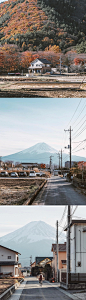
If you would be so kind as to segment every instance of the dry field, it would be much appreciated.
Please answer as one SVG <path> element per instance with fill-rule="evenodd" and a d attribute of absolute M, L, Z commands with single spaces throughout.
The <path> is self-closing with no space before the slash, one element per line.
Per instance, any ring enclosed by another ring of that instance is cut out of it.
<path fill-rule="evenodd" d="M 5 278 L 1 279 L 0 280 L 0 295 L 3 293 L 9 288 L 16 283 L 16 282 L 21 280 L 21 278 L 17 279 L 11 278 L 6 279 Z"/>
<path fill-rule="evenodd" d="M 2 178 L 4 179 L 0 179 L 0 205 L 21 205 L 27 200 L 33 196 L 36 191 L 41 185 L 44 181 L 44 179 L 12 179 L 8 178 L 6 179 Z"/>
<path fill-rule="evenodd" d="M 16 78 L 0 77 L 0 97 L 21 97 L 19 98 L 26 97 L 35 97 L 33 98 L 41 97 L 60 98 L 64 98 L 68 97 L 71 98 L 86 97 L 86 76 L 82 77 L 83 76 L 63 76 L 59 77 L 47 78 L 48 77 L 32 78 L 34 79 L 24 77 L 23 79 L 22 77 Z"/>

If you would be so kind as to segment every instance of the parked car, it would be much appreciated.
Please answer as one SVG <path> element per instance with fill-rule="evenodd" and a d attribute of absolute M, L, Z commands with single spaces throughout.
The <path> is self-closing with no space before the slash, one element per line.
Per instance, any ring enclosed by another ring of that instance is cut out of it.
<path fill-rule="evenodd" d="M 18 173 L 17 172 L 13 172 L 9 175 L 12 177 L 18 177 Z"/>
<path fill-rule="evenodd" d="M 20 172 L 18 173 L 19 177 L 26 177 L 27 175 L 27 173 L 25 172 Z"/>
<path fill-rule="evenodd" d="M 44 173 L 40 173 L 41 178 L 42 177 L 45 177 L 47 175 Z"/>
<path fill-rule="evenodd" d="M 36 175 L 35 171 L 33 170 L 31 170 L 29 174 L 29 177 L 35 177 Z"/>
<path fill-rule="evenodd" d="M 36 176 L 40 177 L 42 175 L 39 173 L 40 172 L 36 173 Z"/>
<path fill-rule="evenodd" d="M 7 171 L 2 171 L 0 174 L 1 177 L 8 177 L 9 175 Z"/>

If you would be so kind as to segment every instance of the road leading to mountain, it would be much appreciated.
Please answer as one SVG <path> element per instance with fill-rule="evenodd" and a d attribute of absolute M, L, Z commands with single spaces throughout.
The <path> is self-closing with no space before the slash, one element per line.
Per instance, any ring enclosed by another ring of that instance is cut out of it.
<path fill-rule="evenodd" d="M 33 205 L 38 205 L 36 204 L 43 205 L 86 205 L 86 196 L 85 196 L 76 188 L 70 183 L 65 180 L 67 179 L 64 179 L 58 176 L 51 176 L 53 177 L 49 178 L 47 183 L 38 195 L 33 203 Z"/>
<path fill-rule="evenodd" d="M 40 286 L 38 281 L 37 278 L 29 277 L 27 280 L 26 284 L 19 299 L 20 300 L 27 300 L 25 299 L 33 300 L 31 299 L 36 300 L 36 299 L 43 300 L 67 300 L 71 299 L 70 297 L 62 293 L 59 289 L 60 288 L 56 288 L 51 285 L 47 282 L 43 282 L 42 286 Z M 15 300 L 17 300 L 16 298 Z"/>

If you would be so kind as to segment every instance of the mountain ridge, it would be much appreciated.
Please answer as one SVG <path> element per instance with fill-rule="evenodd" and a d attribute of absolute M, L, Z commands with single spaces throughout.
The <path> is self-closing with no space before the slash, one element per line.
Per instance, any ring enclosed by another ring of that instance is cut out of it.
<path fill-rule="evenodd" d="M 36 256 L 51 256 L 51 247 L 53 242 L 54 244 L 56 237 L 56 232 L 55 228 L 48 224 L 42 221 L 33 221 L 16 230 L 2 237 L 0 237 L 0 244 L 7 247 L 17 251 L 21 253 L 20 260 L 21 264 L 22 262 L 22 266 L 27 265 L 30 257 L 32 254 L 33 260 L 34 260 Z"/>
<path fill-rule="evenodd" d="M 31 147 L 19 152 L 5 156 L 2 157 L 2 161 L 6 161 L 10 160 L 15 162 L 24 163 L 26 162 L 43 163 L 49 164 L 50 158 L 50 157 L 53 153 L 53 158 L 52 162 L 57 164 L 58 163 L 58 159 L 57 155 L 58 151 L 47 144 L 45 143 L 37 143 L 37 144 Z M 86 161 L 86 159 L 85 157 L 72 155 L 72 160 L 74 161 L 78 161 L 82 160 Z M 67 156 L 67 154 L 65 153 L 63 153 L 63 156 L 64 162 L 70 159 L 69 158 L 69 154 L 67 159 L 67 157 L 65 158 L 65 154 Z"/>

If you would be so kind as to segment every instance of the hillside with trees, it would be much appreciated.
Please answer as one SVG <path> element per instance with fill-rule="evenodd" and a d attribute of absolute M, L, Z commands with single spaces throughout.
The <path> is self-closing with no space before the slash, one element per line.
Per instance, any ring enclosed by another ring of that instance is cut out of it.
<path fill-rule="evenodd" d="M 86 5 L 85 0 L 68 0 L 36 0 L 8 0 L 0 4 L 0 43 L 2 47 L 5 44 L 11 44 L 17 46 L 20 52 L 29 51 L 47 51 L 51 50 L 53 51 L 66 53 L 68 51 L 72 49 L 76 50 L 79 53 L 86 53 L 86 39 L 85 35 L 86 29 Z"/>

